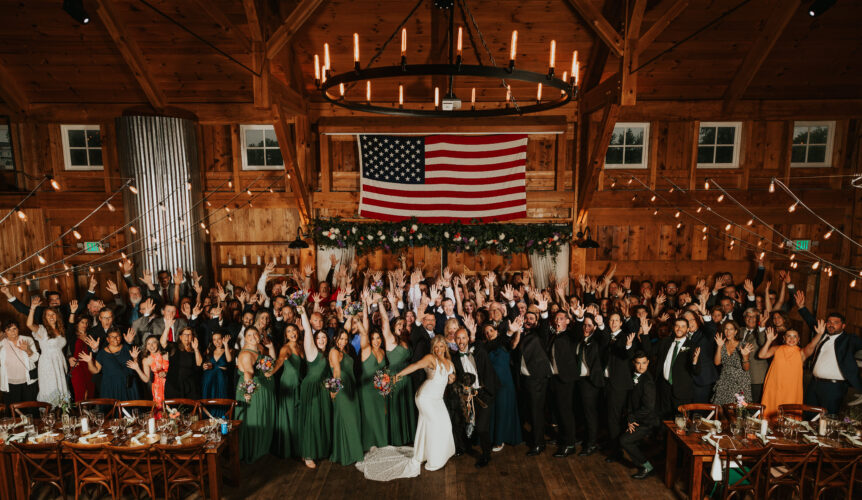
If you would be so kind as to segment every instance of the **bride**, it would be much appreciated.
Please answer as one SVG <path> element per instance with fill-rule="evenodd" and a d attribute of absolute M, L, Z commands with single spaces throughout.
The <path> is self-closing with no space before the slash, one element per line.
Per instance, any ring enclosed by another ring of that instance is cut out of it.
<path fill-rule="evenodd" d="M 362 471 L 367 479 L 382 481 L 418 476 L 423 462 L 427 471 L 434 471 L 444 467 L 449 458 L 455 454 L 455 448 L 451 422 L 443 400 L 443 394 L 447 385 L 455 380 L 454 366 L 450 357 L 448 345 L 444 337 L 438 335 L 431 341 L 431 353 L 405 368 L 395 376 L 395 384 L 400 379 L 423 368 L 426 372 L 427 378 L 415 395 L 415 401 L 419 414 L 415 438 L 413 447 L 396 447 L 372 448 L 365 456 L 363 461 L 356 464 L 357 468 Z"/>

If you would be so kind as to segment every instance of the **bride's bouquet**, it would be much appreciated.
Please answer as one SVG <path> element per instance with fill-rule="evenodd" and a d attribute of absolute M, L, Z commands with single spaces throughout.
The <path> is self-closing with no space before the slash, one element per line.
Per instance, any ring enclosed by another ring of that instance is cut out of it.
<path fill-rule="evenodd" d="M 373 386 L 384 398 L 390 395 L 393 389 L 393 379 L 388 371 L 389 370 L 377 370 L 373 378 Z"/>
<path fill-rule="evenodd" d="M 299 289 L 287 296 L 287 305 L 294 307 L 298 307 L 304 305 L 308 297 L 308 293 L 301 289 Z"/>

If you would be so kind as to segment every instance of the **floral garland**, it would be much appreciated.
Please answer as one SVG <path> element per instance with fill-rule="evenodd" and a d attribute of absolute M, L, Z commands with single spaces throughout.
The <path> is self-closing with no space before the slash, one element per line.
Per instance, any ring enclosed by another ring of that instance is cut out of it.
<path fill-rule="evenodd" d="M 409 247 L 426 246 L 433 248 L 448 247 L 450 251 L 475 253 L 487 249 L 501 255 L 535 252 L 555 256 L 563 245 L 568 244 L 572 238 L 572 229 L 570 225 L 541 223 L 533 224 L 508 224 L 504 223 L 470 224 L 455 222 L 444 224 L 424 224 L 412 219 L 399 222 L 346 223 L 337 218 L 318 218 L 313 220 L 312 238 L 319 248 L 344 248 L 353 245 L 358 253 L 372 252 L 377 250 L 396 251 Z"/>

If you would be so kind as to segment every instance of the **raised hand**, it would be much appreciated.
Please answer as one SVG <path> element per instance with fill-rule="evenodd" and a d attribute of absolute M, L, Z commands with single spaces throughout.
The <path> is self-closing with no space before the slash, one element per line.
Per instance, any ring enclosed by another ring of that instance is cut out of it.
<path fill-rule="evenodd" d="M 503 296 L 506 300 L 510 301 L 510 302 L 514 300 L 514 291 L 513 287 L 509 284 L 508 284 L 503 287 L 503 289 L 501 292 L 501 296 Z"/>
<path fill-rule="evenodd" d="M 523 326 L 523 317 L 519 316 L 514 319 L 508 322 L 509 327 L 509 331 L 513 333 L 517 332 L 521 330 Z"/>
<path fill-rule="evenodd" d="M 313 268 L 310 264 L 306 264 L 303 269 L 304 273 L 305 276 L 309 277 L 311 276 L 313 272 Z"/>
<path fill-rule="evenodd" d="M 199 346 L 199 342 L 197 338 L 197 337 L 194 336 L 192 337 L 191 346 L 194 351 L 198 351 Z"/>
<path fill-rule="evenodd" d="M 696 347 L 693 353 L 693 364 L 697 364 L 698 359 L 701 352 L 701 348 L 700 347 Z"/>
<path fill-rule="evenodd" d="M 135 332 L 134 328 L 129 328 L 125 334 L 124 339 L 127 344 L 132 344 L 135 338 Z"/>
<path fill-rule="evenodd" d="M 714 339 L 718 347 L 721 348 L 725 343 L 725 341 L 724 336 L 720 333 L 716 333 Z"/>
<path fill-rule="evenodd" d="M 28 353 L 28 356 L 31 352 L 30 347 L 24 337 L 19 337 L 16 346 L 18 349 L 24 351 Z"/>
<path fill-rule="evenodd" d="M 192 310 L 191 306 L 189 302 L 184 302 L 181 307 L 181 310 L 184 316 L 188 318 L 191 316 L 191 312 Z"/>
<path fill-rule="evenodd" d="M 655 301 L 657 305 L 665 304 L 666 300 L 666 296 L 663 292 L 659 292 L 659 293 L 656 297 Z"/>
<path fill-rule="evenodd" d="M 664 312 L 658 317 L 659 321 L 660 321 L 663 323 L 667 322 L 670 318 L 670 314 L 666 312 Z"/>
<path fill-rule="evenodd" d="M 622 287 L 626 290 L 630 290 L 631 288 L 631 282 L 632 280 L 630 276 L 627 276 L 623 278 L 622 283 Z"/>
<path fill-rule="evenodd" d="M 801 309 L 801 308 L 805 307 L 805 293 L 801 290 L 797 290 L 794 296 L 795 302 L 796 300 L 797 307 Z"/>
<path fill-rule="evenodd" d="M 490 272 L 486 275 L 485 280 L 488 284 L 490 286 L 496 283 L 497 277 L 495 273 L 494 272 Z"/>
<path fill-rule="evenodd" d="M 134 370 L 137 368 L 138 368 L 137 362 L 134 360 L 127 360 L 125 364 L 127 368 Z"/>
<path fill-rule="evenodd" d="M 129 275 L 131 274 L 134 267 L 134 266 L 133 262 L 129 259 L 125 259 L 122 263 L 122 268 L 124 275 Z"/>
<path fill-rule="evenodd" d="M 447 284 L 447 286 L 451 284 L 453 274 L 449 267 L 444 267 L 442 277 L 443 281 Z"/>
<path fill-rule="evenodd" d="M 70 301 L 70 309 L 74 314 L 78 309 L 78 301 L 75 299 L 74 299 Z"/>
<path fill-rule="evenodd" d="M 96 288 L 98 283 L 94 275 L 89 276 L 89 290 L 93 292 Z"/>
<path fill-rule="evenodd" d="M 275 262 L 271 261 L 266 264 L 264 271 L 265 273 L 270 274 L 274 271 L 276 266 Z"/>
<path fill-rule="evenodd" d="M 177 267 L 173 276 L 173 284 L 176 285 L 180 284 L 183 280 L 184 274 L 183 269 L 178 267 L 178 269 Z"/>
<path fill-rule="evenodd" d="M 152 298 L 148 298 L 141 304 L 141 310 L 144 315 L 150 315 L 155 309 L 155 304 Z"/>
<path fill-rule="evenodd" d="M 109 280 L 106 281 L 105 289 L 110 293 L 113 295 L 119 295 L 119 293 L 117 285 L 113 281 Z"/>
<path fill-rule="evenodd" d="M 631 347 L 636 336 L 636 332 L 630 332 L 626 337 L 626 345 L 627 347 Z"/>
<path fill-rule="evenodd" d="M 89 353 L 83 351 L 78 354 L 78 358 L 82 361 L 89 363 L 92 362 L 92 355 Z"/>
<path fill-rule="evenodd" d="M 130 355 L 132 359 L 136 361 L 137 360 L 140 353 L 140 349 L 136 346 L 132 346 L 130 350 Z"/>
<path fill-rule="evenodd" d="M 754 348 L 753 344 L 748 343 L 746 344 L 740 348 L 740 352 L 743 357 L 748 357 Z"/>
<path fill-rule="evenodd" d="M 143 275 L 139 278 L 141 282 L 142 282 L 149 287 L 147 288 L 153 287 L 154 285 L 153 277 L 152 272 L 148 270 L 144 270 Z"/>
<path fill-rule="evenodd" d="M 192 316 L 196 317 L 200 315 L 202 311 L 201 303 L 197 302 L 196 302 L 193 309 L 192 310 Z"/>
<path fill-rule="evenodd" d="M 465 328 L 470 332 L 471 336 L 475 336 L 476 332 L 476 328 L 477 326 L 475 320 L 470 316 L 468 316 L 464 318 L 463 323 Z"/>
<path fill-rule="evenodd" d="M 743 287 L 748 294 L 749 295 L 754 295 L 754 288 L 753 281 L 750 279 L 745 279 L 744 282 Z"/>
<path fill-rule="evenodd" d="M 766 330 L 766 336 L 768 340 L 770 343 L 775 341 L 776 340 L 778 336 L 773 327 L 767 327 Z"/>
<path fill-rule="evenodd" d="M 429 289 L 429 296 L 430 300 L 436 303 L 436 301 L 439 297 L 438 285 L 434 284 L 436 285 L 432 285 Z"/>
<path fill-rule="evenodd" d="M 42 300 L 40 296 L 36 295 L 33 295 L 31 299 L 31 309 L 35 309 L 40 305 L 42 304 Z"/>
<path fill-rule="evenodd" d="M 819 319 L 815 327 L 815 332 L 819 335 L 823 335 L 826 330 L 826 324 L 824 320 L 823 319 Z"/>
<path fill-rule="evenodd" d="M 601 329 L 604 325 L 603 320 L 603 318 L 601 314 L 596 314 L 595 317 L 595 322 L 597 327 Z"/>
<path fill-rule="evenodd" d="M 644 317 L 640 319 L 640 335 L 648 335 L 653 325 L 652 324 L 646 317 Z"/>
<path fill-rule="evenodd" d="M 88 335 L 84 341 L 90 348 L 94 352 L 98 350 L 100 342 L 100 339 L 94 339 L 92 336 Z"/>
<path fill-rule="evenodd" d="M 548 305 L 548 300 L 542 295 L 543 296 L 538 296 L 536 299 L 536 303 L 538 308 L 540 312 L 544 312 L 547 311 Z"/>
<path fill-rule="evenodd" d="M 225 334 L 223 337 L 223 345 L 226 350 L 230 344 L 231 336 L 232 335 Z"/>

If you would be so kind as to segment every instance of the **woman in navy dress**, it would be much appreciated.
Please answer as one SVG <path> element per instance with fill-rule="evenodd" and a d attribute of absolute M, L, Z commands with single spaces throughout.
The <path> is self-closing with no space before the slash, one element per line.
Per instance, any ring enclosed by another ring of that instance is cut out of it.
<path fill-rule="evenodd" d="M 229 398 L 233 397 L 232 390 L 229 381 L 229 369 L 233 360 L 233 355 L 229 347 L 230 335 L 225 336 L 221 333 L 213 333 L 204 358 L 202 381 L 202 395 L 204 399 Z M 217 417 L 222 416 L 223 412 L 216 409 L 210 412 Z"/>
<path fill-rule="evenodd" d="M 80 352 L 78 358 L 87 363 L 89 371 L 93 374 L 102 373 L 99 397 L 115 399 L 121 401 L 139 399 L 138 388 L 135 372 L 127 366 L 127 362 L 132 360 L 131 350 L 135 350 L 135 357 L 137 357 L 138 348 L 125 343 L 118 329 L 112 328 L 106 333 L 107 345 L 100 348 L 100 341 L 89 336 L 87 342 L 93 353 Z M 127 338 L 133 338 L 134 332 L 130 330 Z"/>
<path fill-rule="evenodd" d="M 509 337 L 508 332 L 501 334 L 493 325 L 487 324 L 482 328 L 485 335 L 485 346 L 494 369 L 500 381 L 500 385 L 495 395 L 493 415 L 491 421 L 491 436 L 495 451 L 501 450 L 505 444 L 516 445 L 522 442 L 521 428 L 515 387 L 510 366 L 510 353 L 517 345 L 520 339 L 520 329 Z"/>

